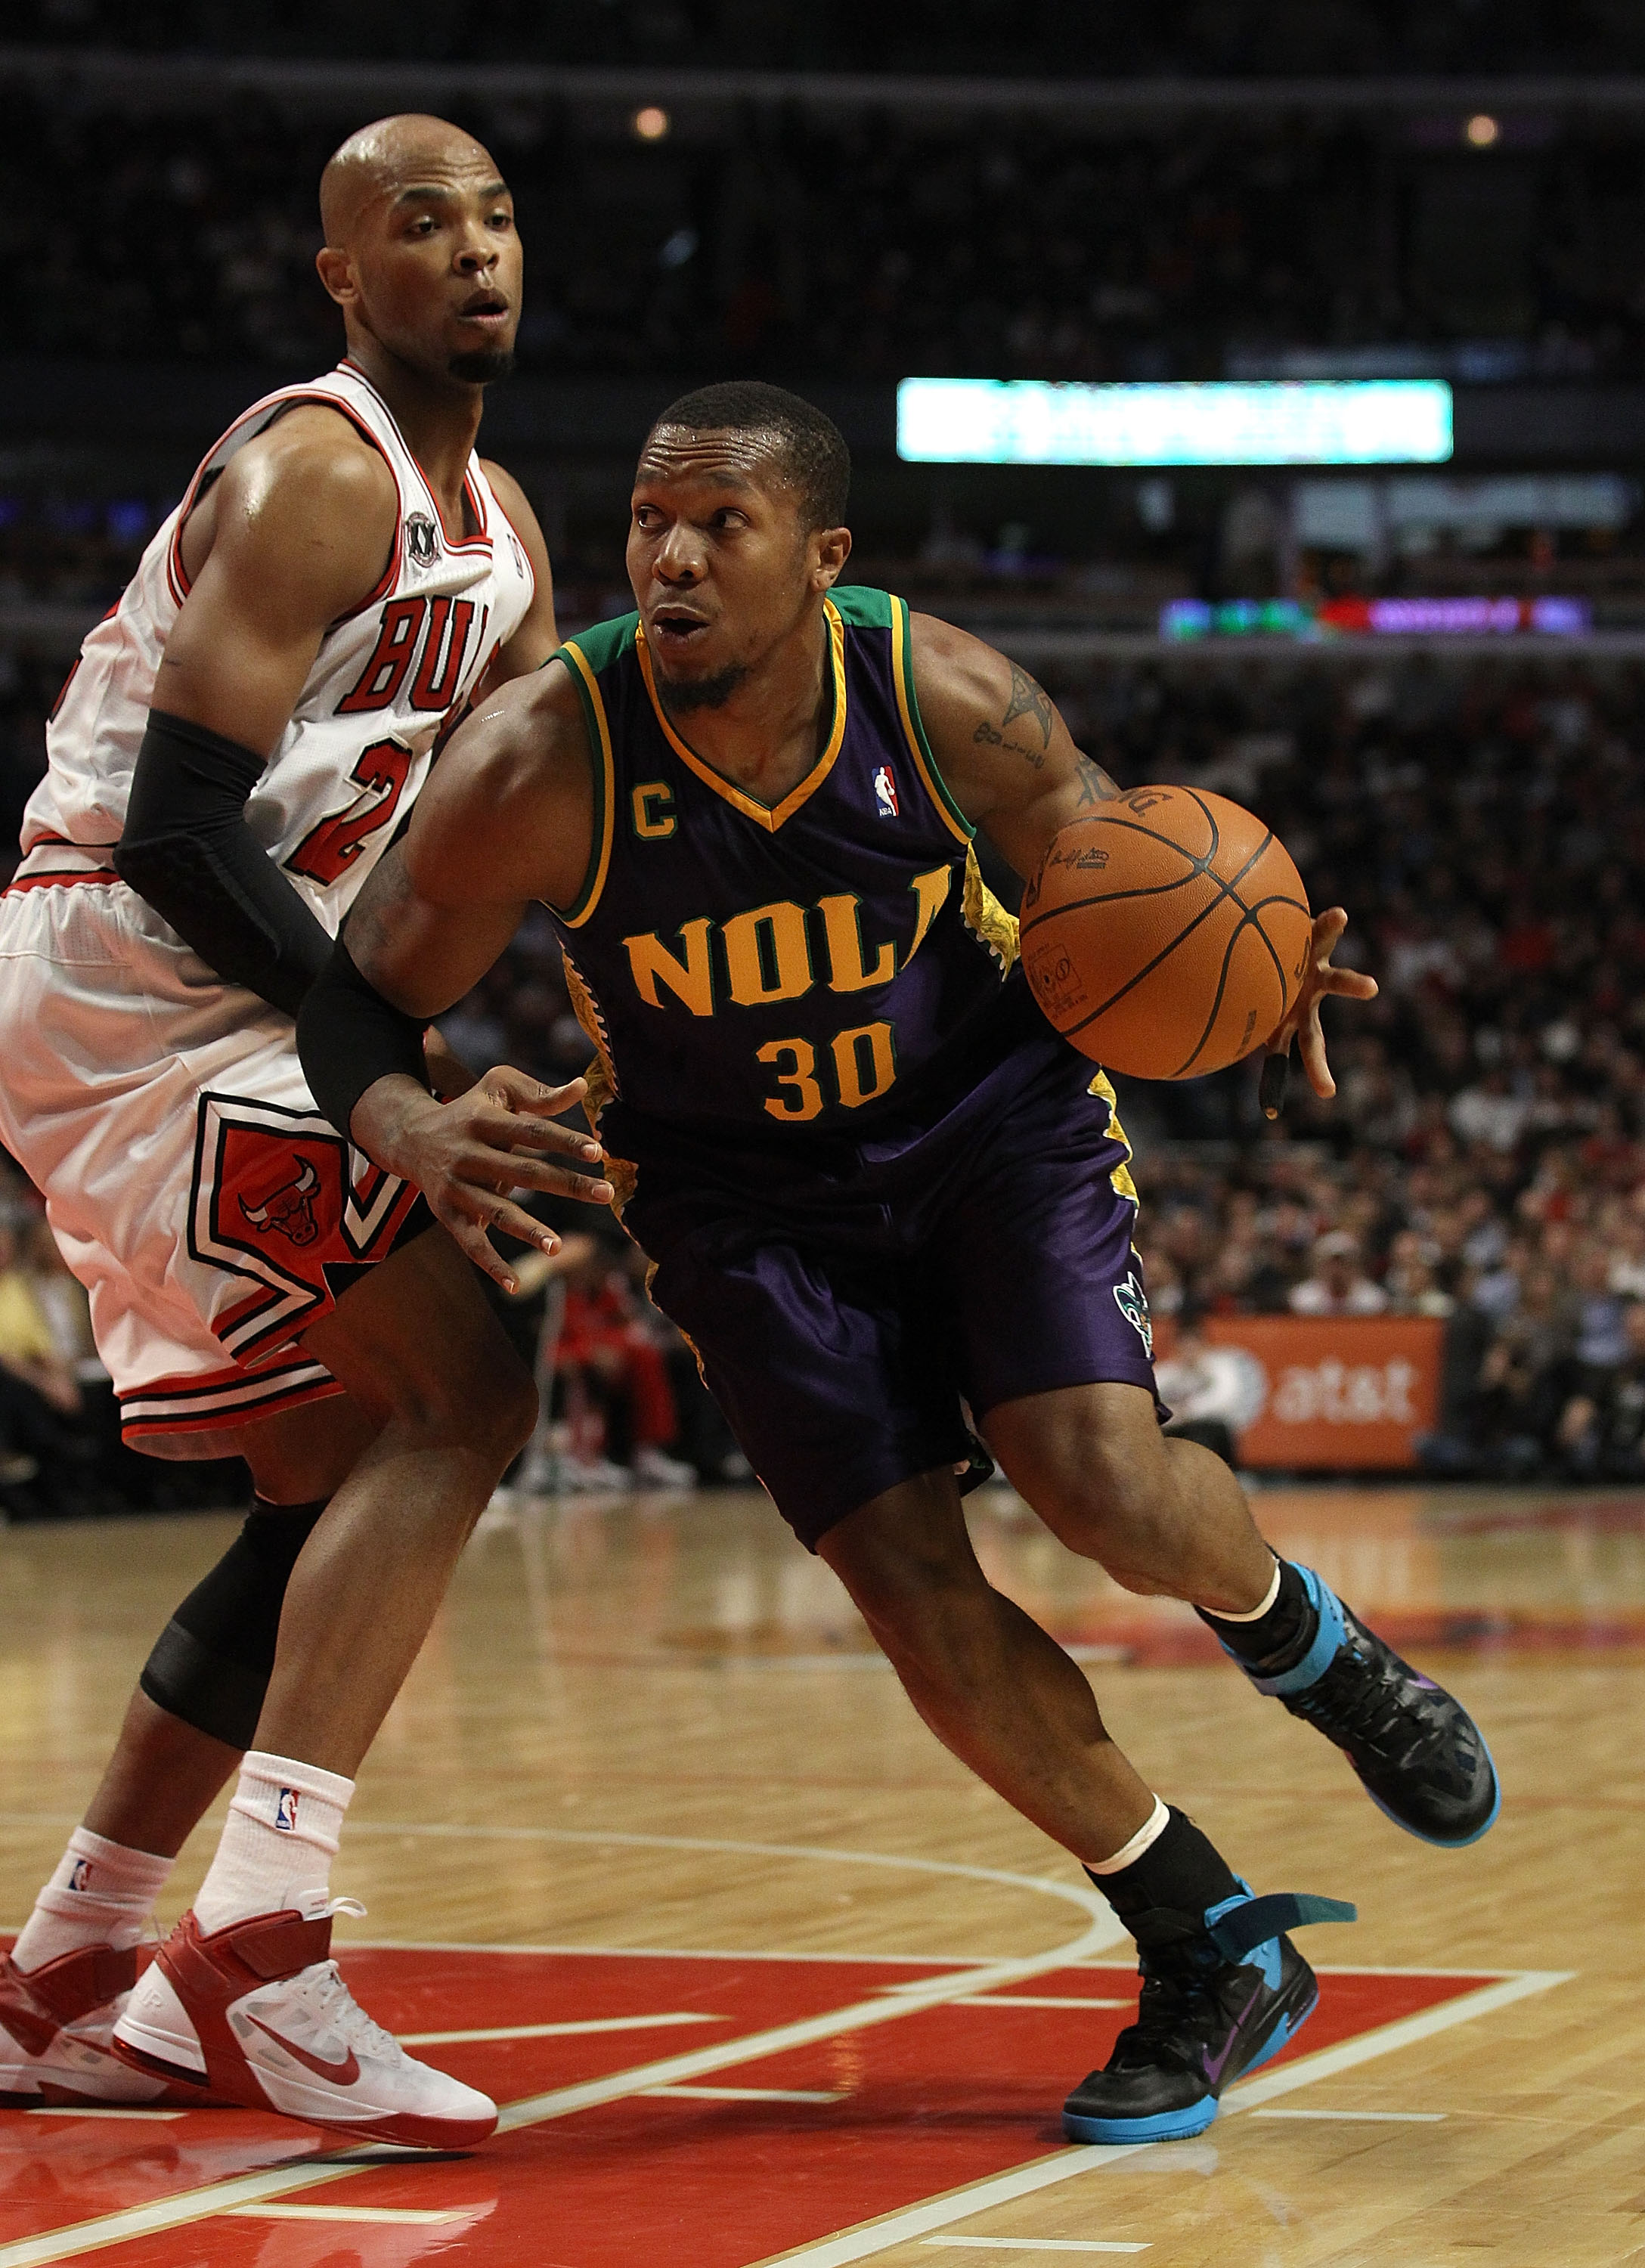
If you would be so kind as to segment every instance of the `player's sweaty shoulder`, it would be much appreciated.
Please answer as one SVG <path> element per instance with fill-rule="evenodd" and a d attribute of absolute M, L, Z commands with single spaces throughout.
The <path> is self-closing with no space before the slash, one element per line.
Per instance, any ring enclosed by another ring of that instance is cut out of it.
<path fill-rule="evenodd" d="M 321 405 L 303 403 L 240 449 L 191 514 L 182 539 L 184 566 L 195 582 L 209 560 L 236 581 L 247 581 L 282 613 L 291 607 L 327 622 L 357 606 L 380 580 L 395 540 L 399 504 L 396 482 L 383 455 L 341 414 Z"/>
<path fill-rule="evenodd" d="M 928 740 L 950 792 L 972 824 L 986 824 L 1000 841 L 995 821 L 1084 782 L 1088 770 L 1102 785 L 1092 792 L 1115 792 L 1106 776 L 1079 754 L 1049 694 L 1022 665 L 965 631 L 930 616 L 913 615 L 911 641 L 916 691 Z"/>
<path fill-rule="evenodd" d="M 933 744 L 970 740 L 977 724 L 999 708 L 1000 688 L 1007 684 L 1013 667 L 1004 656 L 971 634 L 933 615 L 911 612 L 911 661 L 922 717 Z"/>

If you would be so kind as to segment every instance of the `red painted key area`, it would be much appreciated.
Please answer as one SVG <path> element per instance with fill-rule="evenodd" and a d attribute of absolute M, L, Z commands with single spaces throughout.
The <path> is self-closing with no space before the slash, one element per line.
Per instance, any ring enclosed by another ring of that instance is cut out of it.
<path fill-rule="evenodd" d="M 285 2202 L 310 2207 L 421 2209 L 461 2217 L 419 2226 L 220 2217 L 126 2241 L 95 2256 L 114 2268 L 401 2268 L 447 2257 L 471 2268 L 635 2268 L 638 2262 L 736 2268 L 1044 2155 L 1061 2142 L 1058 2110 L 1070 2086 L 1104 2058 L 1128 2011 L 1011 2006 L 1009 1994 L 1131 1999 L 1135 1972 L 1118 1966 L 1047 1972 L 971 2006 L 943 2005 L 786 2051 L 729 2063 L 684 2083 L 837 2094 L 837 2102 L 707 2101 L 636 2095 L 521 2128 L 461 2159 L 403 2160 L 293 2193 Z M 376 1948 L 343 1951 L 342 1967 L 364 2007 L 399 2035 L 685 2014 L 713 2020 L 632 2030 L 419 2047 L 415 2051 L 509 2103 L 860 2003 L 905 1980 L 948 1974 L 956 1964 Z M 326 2149 L 312 2130 L 250 2113 L 196 2111 L 166 2123 L 0 2113 L 0 2246 Z M 1347 1973 L 1323 1977 L 1320 2007 L 1289 2054 L 1311 2052 L 1458 1997 L 1489 1978 Z"/>

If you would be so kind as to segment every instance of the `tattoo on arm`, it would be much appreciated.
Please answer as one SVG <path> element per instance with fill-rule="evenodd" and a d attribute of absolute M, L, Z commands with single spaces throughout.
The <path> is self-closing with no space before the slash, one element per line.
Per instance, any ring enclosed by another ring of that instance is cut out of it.
<path fill-rule="evenodd" d="M 1022 756 L 1036 772 L 1044 768 L 1055 720 L 1055 712 L 1048 696 L 1021 666 L 1013 663 L 1011 696 L 999 727 L 985 719 L 976 725 L 972 739 L 976 744 L 1006 748 Z M 1039 745 L 1034 745 L 1030 739 L 1013 737 L 1007 729 L 1018 718 L 1029 718 L 1040 733 Z"/>
<path fill-rule="evenodd" d="M 1018 717 L 1030 717 L 1040 729 L 1043 748 L 1048 748 L 1051 739 L 1055 712 L 1050 698 L 1034 679 L 1014 662 L 1011 666 L 1011 697 L 1000 724 L 1007 727 Z"/>
<path fill-rule="evenodd" d="M 973 736 L 974 744 L 1007 748 L 1020 755 L 1036 771 L 1043 769 L 1046 760 L 1044 751 L 1030 746 L 1022 740 L 1009 737 L 985 719 L 977 725 Z"/>
<path fill-rule="evenodd" d="M 1091 758 L 1081 755 L 1077 762 L 1079 779 L 1079 806 L 1083 809 L 1118 797 L 1121 792 L 1117 784 L 1106 771 Z"/>

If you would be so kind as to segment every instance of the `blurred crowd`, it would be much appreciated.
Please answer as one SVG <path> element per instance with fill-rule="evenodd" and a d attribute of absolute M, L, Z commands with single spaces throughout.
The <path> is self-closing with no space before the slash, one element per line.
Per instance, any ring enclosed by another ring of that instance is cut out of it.
<path fill-rule="evenodd" d="M 1062 122 L 750 109 L 729 136 L 669 136 L 647 144 L 557 104 L 520 99 L 460 115 L 490 140 L 514 188 L 530 257 L 520 364 L 552 374 L 725 376 L 745 371 L 801 384 L 933 372 L 1132 379 L 1260 375 L 1250 358 L 1292 350 L 1494 342 L 1474 375 L 1633 375 L 1645 337 L 1645 249 L 1637 134 L 1624 126 L 1508 132 L 1500 149 L 1470 149 L 1458 118 L 1430 133 L 1420 122 L 1225 124 L 1190 117 L 1091 134 Z M 4 351 L 80 357 L 254 358 L 297 373 L 335 352 L 336 317 L 314 274 L 319 167 L 359 112 L 296 116 L 244 90 L 200 109 L 143 114 L 88 92 L 67 101 L 9 85 L 0 93 L 0 242 L 52 244 L 51 288 L 17 295 Z"/>
<path fill-rule="evenodd" d="M 1625 0 L 1107 0 L 1100 10 L 1081 0 L 911 0 L 889 11 L 866 0 L 837 0 L 825 11 L 798 0 L 14 0 L 12 39 L 41 43 L 216 53 L 611 64 L 787 66 L 862 72 L 1000 72 L 1026 77 L 1060 68 L 1076 77 L 1314 74 L 1317 72 L 1513 72 L 1598 70 L 1645 63 L 1645 31 Z"/>
<path fill-rule="evenodd" d="M 1265 1138 L 1249 1070 L 1180 1089 L 1134 1093 L 1145 1206 L 1141 1235 L 1154 1296 L 1164 1310 L 1433 1314 L 1448 1320 L 1443 1414 L 1424 1452 L 1436 1471 L 1645 1476 L 1645 681 L 1634 667 L 1445 666 L 1421 658 L 1356 671 L 1126 675 L 1058 687 L 1077 735 L 1123 779 L 1189 778 L 1258 806 L 1294 851 L 1316 906 L 1340 902 L 1351 913 L 1342 958 L 1377 974 L 1381 998 L 1328 1016 L 1339 1095 L 1327 1107 L 1295 1090 L 1284 1142 Z"/>
<path fill-rule="evenodd" d="M 87 1295 L 64 1265 L 33 1189 L 0 1152 L 0 1519 L 19 1520 L 185 1508 L 233 1500 L 245 1478 L 238 1463 L 212 1461 L 181 1465 L 159 1465 L 122 1445 L 113 1387 L 93 1346 Z"/>

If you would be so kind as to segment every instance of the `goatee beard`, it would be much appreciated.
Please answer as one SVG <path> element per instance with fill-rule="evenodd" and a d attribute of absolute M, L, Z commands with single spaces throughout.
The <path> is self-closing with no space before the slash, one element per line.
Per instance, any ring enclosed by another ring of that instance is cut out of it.
<path fill-rule="evenodd" d="M 483 386 L 507 378 L 515 369 L 516 356 L 512 350 L 480 350 L 455 355 L 448 362 L 448 374 L 464 383 Z"/>
<path fill-rule="evenodd" d="M 749 675 L 749 664 L 734 663 L 711 676 L 684 683 L 665 677 L 660 670 L 655 673 L 658 689 L 665 708 L 672 714 L 723 707 Z"/>

